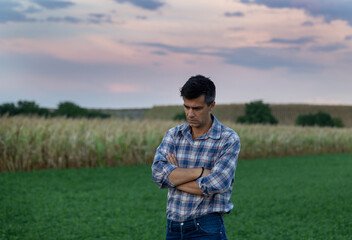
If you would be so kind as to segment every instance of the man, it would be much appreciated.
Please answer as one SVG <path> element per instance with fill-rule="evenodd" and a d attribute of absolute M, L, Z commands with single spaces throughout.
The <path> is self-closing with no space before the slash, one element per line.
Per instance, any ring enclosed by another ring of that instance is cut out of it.
<path fill-rule="evenodd" d="M 211 79 L 199 75 L 191 77 L 180 90 L 184 103 L 184 108 L 188 123 L 183 124 L 170 129 L 157 149 L 152 167 L 152 179 L 162 188 L 168 188 L 167 209 L 167 230 L 166 239 L 227 239 L 224 226 L 223 215 L 230 212 L 233 206 L 230 200 L 240 146 L 239 138 L 236 132 L 220 123 L 211 112 L 215 105 L 215 86 Z"/>

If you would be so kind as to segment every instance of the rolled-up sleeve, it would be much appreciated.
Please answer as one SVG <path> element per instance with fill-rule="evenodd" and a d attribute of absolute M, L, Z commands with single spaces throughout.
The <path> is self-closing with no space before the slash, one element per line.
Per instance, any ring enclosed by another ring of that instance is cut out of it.
<path fill-rule="evenodd" d="M 160 188 L 170 188 L 174 187 L 174 185 L 168 178 L 169 175 L 177 166 L 170 164 L 166 159 L 166 154 L 174 154 L 175 152 L 175 146 L 173 136 L 173 131 L 169 130 L 164 137 L 161 144 L 159 146 L 156 151 L 156 152 L 152 166 L 152 177 L 154 182 L 159 185 Z"/>
<path fill-rule="evenodd" d="M 240 141 L 237 134 L 227 140 L 223 147 L 221 153 L 215 163 L 213 169 L 212 167 L 211 172 L 208 176 L 197 179 L 197 184 L 198 182 L 199 187 L 205 196 L 208 196 L 219 193 L 223 193 L 230 190 L 232 186 L 234 180 L 238 157 L 240 150 Z"/>

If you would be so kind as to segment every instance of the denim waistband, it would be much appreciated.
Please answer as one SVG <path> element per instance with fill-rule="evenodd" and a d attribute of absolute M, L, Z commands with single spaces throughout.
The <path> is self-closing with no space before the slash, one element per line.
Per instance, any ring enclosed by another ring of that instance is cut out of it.
<path fill-rule="evenodd" d="M 192 219 L 181 222 L 175 221 L 168 219 L 167 220 L 167 224 L 169 231 L 176 232 L 187 231 L 188 230 L 196 229 L 199 222 L 206 221 L 220 221 L 218 222 L 224 224 L 222 214 L 218 213 L 211 213 L 209 214 L 198 216 Z"/>

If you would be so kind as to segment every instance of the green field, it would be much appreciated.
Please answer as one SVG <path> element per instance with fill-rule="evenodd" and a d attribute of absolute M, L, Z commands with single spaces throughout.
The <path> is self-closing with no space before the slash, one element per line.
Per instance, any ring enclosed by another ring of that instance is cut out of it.
<path fill-rule="evenodd" d="M 0 239 L 146 239 L 150 240 L 164 239 L 166 221 L 165 212 L 167 191 L 158 189 L 157 185 L 151 181 L 151 166 L 137 166 L 133 167 L 48 170 L 29 172 L 5 172 L 0 174 Z M 325 239 L 352 239 L 352 153 L 331 155 L 307 156 L 239 161 L 232 199 L 235 207 L 231 214 L 225 216 L 228 239 Z"/>

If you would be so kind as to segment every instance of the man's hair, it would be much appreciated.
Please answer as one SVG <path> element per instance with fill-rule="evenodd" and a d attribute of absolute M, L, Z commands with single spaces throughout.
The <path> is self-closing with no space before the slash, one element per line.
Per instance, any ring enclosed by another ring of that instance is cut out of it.
<path fill-rule="evenodd" d="M 214 83 L 208 78 L 201 75 L 196 75 L 188 79 L 188 80 L 180 90 L 181 96 L 187 99 L 194 99 L 200 97 L 201 95 L 205 95 L 205 102 L 206 102 L 208 106 L 214 102 L 215 100 L 216 91 Z"/>

